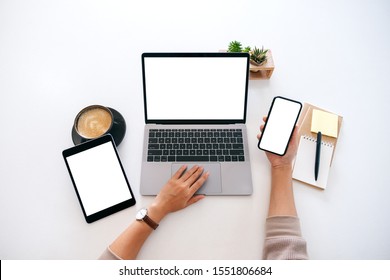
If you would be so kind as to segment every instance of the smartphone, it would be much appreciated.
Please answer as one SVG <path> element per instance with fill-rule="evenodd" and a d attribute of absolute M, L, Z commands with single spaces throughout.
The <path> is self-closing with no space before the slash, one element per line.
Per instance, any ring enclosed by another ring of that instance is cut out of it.
<path fill-rule="evenodd" d="M 278 96 L 273 99 L 264 128 L 258 143 L 258 148 L 262 150 L 267 151 L 282 156 L 286 153 L 288 145 L 303 105 L 300 102 L 283 97 Z"/>

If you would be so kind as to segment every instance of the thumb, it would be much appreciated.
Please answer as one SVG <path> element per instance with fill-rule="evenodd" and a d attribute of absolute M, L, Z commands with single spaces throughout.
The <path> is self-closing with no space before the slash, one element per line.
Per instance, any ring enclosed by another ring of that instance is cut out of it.
<path fill-rule="evenodd" d="M 204 197 L 205 199 L 205 195 L 196 195 L 192 197 L 187 203 L 187 207 L 203 199 Z"/>

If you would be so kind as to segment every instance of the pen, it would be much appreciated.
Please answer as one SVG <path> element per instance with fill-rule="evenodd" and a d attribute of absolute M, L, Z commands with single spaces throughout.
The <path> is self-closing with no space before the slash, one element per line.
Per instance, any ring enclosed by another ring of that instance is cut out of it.
<path fill-rule="evenodd" d="M 317 180 L 319 171 L 320 159 L 321 143 L 322 137 L 322 133 L 319 131 L 317 134 L 316 154 L 315 161 L 315 171 L 314 169 L 315 177 L 316 182 Z"/>

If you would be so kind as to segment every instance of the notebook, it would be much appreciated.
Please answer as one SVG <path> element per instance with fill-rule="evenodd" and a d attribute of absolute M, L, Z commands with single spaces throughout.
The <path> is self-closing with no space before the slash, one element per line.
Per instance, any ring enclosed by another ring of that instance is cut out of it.
<path fill-rule="evenodd" d="M 321 153 L 319 171 L 317 180 L 315 180 L 314 172 L 316 149 L 316 145 L 317 141 L 314 137 L 306 135 L 302 135 L 300 139 L 299 145 L 295 162 L 293 172 L 293 178 L 308 184 L 318 187 L 322 189 L 326 189 L 328 178 L 332 157 L 334 147 L 332 143 L 323 141 L 321 143 Z"/>
<path fill-rule="evenodd" d="M 321 108 L 308 103 L 304 103 L 298 122 L 299 128 L 299 136 L 305 135 L 309 136 L 316 137 L 317 134 L 313 132 L 312 122 L 313 118 L 313 113 L 315 114 L 316 111 L 321 111 L 330 113 L 330 112 Z M 333 161 L 335 155 L 335 151 L 337 146 L 338 138 L 332 137 L 326 134 L 322 134 L 322 139 L 323 141 L 331 143 L 334 147 L 333 151 L 332 160 Z M 343 120 L 343 117 L 340 115 L 331 113 L 333 115 L 337 115 L 337 129 L 334 133 L 338 136 L 340 132 Z M 326 123 L 330 123 L 327 120 Z"/>
<path fill-rule="evenodd" d="M 142 195 L 156 195 L 176 171 L 184 164 L 190 168 L 194 165 L 200 165 L 211 174 L 204 185 L 197 193 L 209 195 L 250 195 L 252 191 L 252 179 L 248 148 L 246 121 L 247 98 L 249 63 L 249 55 L 242 53 L 143 53 L 142 58 L 142 67 L 145 121 L 144 142 L 141 171 L 141 180 L 140 191 Z"/>

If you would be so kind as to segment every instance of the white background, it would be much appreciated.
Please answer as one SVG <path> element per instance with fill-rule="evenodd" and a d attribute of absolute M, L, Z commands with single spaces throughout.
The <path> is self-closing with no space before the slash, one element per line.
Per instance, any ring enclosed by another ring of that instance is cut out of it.
<path fill-rule="evenodd" d="M 263 152 L 256 148 L 258 128 L 274 96 L 282 95 L 313 104 L 343 115 L 344 119 L 327 188 L 323 191 L 294 182 L 296 202 L 310 257 L 314 259 L 390 259 L 390 208 L 388 122 L 389 118 L 390 5 L 388 1 L 225 1 L 94 1 L 2 0 L 0 4 L 0 171 L 0 259 L 94 259 L 134 219 L 136 210 L 151 203 L 152 198 L 139 196 L 141 156 L 144 118 L 142 96 L 141 53 L 149 51 L 216 51 L 227 48 L 229 41 L 238 40 L 247 45 L 270 48 L 274 57 L 275 70 L 270 80 L 250 81 L 247 122 L 255 193 L 247 197 L 209 197 L 183 211 L 168 216 L 146 243 L 138 257 L 143 259 L 261 259 L 270 185 L 269 164 Z M 71 129 L 76 114 L 84 107 L 93 103 L 112 107 L 122 113 L 127 123 L 127 133 L 118 150 L 137 200 L 136 206 L 89 225 L 84 220 L 61 154 L 62 150 L 72 146 Z"/>
<path fill-rule="evenodd" d="M 220 279 L 222 274 L 228 271 L 232 274 L 229 278 L 251 280 L 264 279 L 281 280 L 290 279 L 309 280 L 314 278 L 318 280 L 334 279 L 335 275 L 339 279 L 362 278 L 372 278 L 378 280 L 389 279 L 388 261 L 336 261 L 332 260 L 322 261 L 271 261 L 245 260 L 161 260 L 157 262 L 153 260 L 119 261 L 76 261 L 72 260 L 66 261 L 44 261 L 2 261 L 2 279 L 9 280 L 29 279 L 34 280 L 51 280 L 54 274 L 58 280 L 65 280 L 76 277 L 87 279 L 92 278 L 96 280 L 131 278 L 136 280 L 141 279 L 195 279 L 199 280 Z M 163 276 L 154 274 L 155 268 L 159 273 L 161 268 L 162 274 L 176 271 L 176 276 Z M 242 268 L 246 272 L 246 267 L 250 272 L 246 276 L 237 272 Z M 186 273 L 191 275 L 177 276 L 177 273 Z M 119 276 L 120 272 L 124 273 L 128 271 L 126 275 Z M 134 271 L 138 271 L 138 275 L 131 275 Z M 272 272 L 261 275 L 263 266 L 263 272 Z M 203 274 L 199 273 L 201 268 Z"/>

